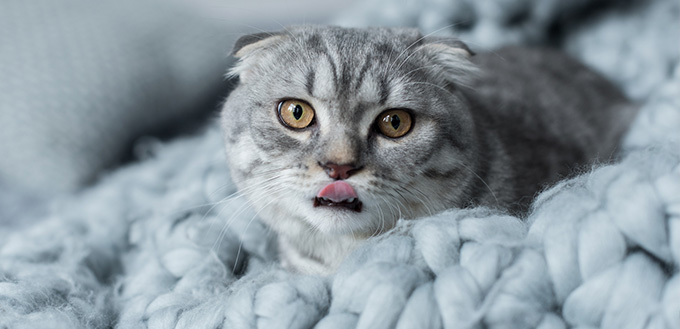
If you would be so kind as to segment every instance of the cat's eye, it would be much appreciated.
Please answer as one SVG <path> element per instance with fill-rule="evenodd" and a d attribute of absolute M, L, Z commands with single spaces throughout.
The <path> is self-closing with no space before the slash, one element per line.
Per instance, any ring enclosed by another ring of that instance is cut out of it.
<path fill-rule="evenodd" d="M 402 137 L 411 130 L 413 121 L 411 115 L 407 111 L 398 109 L 392 109 L 384 112 L 379 115 L 376 122 L 378 130 L 384 135 L 391 138 L 395 138 Z"/>
<path fill-rule="evenodd" d="M 278 108 L 278 114 L 282 123 L 291 128 L 298 129 L 305 128 L 312 124 L 315 114 L 313 108 L 306 102 L 299 100 L 285 100 L 280 102 Z"/>

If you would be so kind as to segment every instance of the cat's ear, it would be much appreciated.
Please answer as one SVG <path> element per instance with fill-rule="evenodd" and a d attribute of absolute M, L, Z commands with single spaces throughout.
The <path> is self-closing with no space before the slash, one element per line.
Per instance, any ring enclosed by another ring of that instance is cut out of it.
<path fill-rule="evenodd" d="M 281 42 L 285 35 L 277 32 L 271 33 L 266 32 L 247 35 L 240 37 L 233 46 L 232 53 L 233 56 L 239 59 L 229 72 L 228 76 L 239 76 L 242 81 L 247 80 L 251 66 L 255 64 L 260 56 L 261 53 Z"/>
<path fill-rule="evenodd" d="M 232 50 L 232 54 L 234 57 L 241 58 L 259 49 L 264 49 L 273 44 L 273 43 L 281 38 L 283 34 L 278 32 L 264 32 L 262 33 L 257 33 L 253 34 L 245 35 L 239 38 L 235 43 Z"/>
<path fill-rule="evenodd" d="M 479 75 L 479 68 L 469 60 L 474 54 L 465 43 L 456 39 L 430 38 L 432 39 L 424 39 L 423 43 L 416 51 L 424 53 L 428 61 L 432 72 L 438 77 L 444 81 L 452 83 L 456 85 L 467 86 Z"/>

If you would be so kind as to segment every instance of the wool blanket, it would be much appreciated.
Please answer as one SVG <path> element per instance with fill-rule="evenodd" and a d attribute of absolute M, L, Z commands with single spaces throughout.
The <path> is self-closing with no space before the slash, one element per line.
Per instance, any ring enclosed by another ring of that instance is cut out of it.
<path fill-rule="evenodd" d="M 664 51 L 660 60 L 651 62 L 625 51 L 617 57 L 639 80 L 609 74 L 641 102 L 641 111 L 621 146 L 620 161 L 595 166 L 561 182 L 538 195 L 527 218 L 518 218 L 484 208 L 454 209 L 426 218 L 400 222 L 390 233 L 371 239 L 348 257 L 334 275 L 326 277 L 295 274 L 283 270 L 277 262 L 276 235 L 258 221 L 257 215 L 237 193 L 226 166 L 219 128 L 214 122 L 198 134 L 164 143 L 149 138 L 136 145 L 137 162 L 114 171 L 89 189 L 53 204 L 48 216 L 29 228 L 0 232 L 0 328 L 469 328 L 680 328 L 680 96 L 680 70 L 676 56 Z M 607 32 L 602 19 L 582 38 L 567 38 L 576 55 L 585 60 L 601 43 L 586 41 L 599 29 Z M 653 79 L 635 64 L 666 65 L 666 74 Z M 656 40 L 641 38 L 642 44 Z"/>

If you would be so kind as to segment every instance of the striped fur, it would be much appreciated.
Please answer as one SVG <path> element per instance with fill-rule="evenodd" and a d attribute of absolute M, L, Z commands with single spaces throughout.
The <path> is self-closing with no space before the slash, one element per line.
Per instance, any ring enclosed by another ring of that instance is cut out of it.
<path fill-rule="evenodd" d="M 348 29 L 335 27 L 299 26 L 278 33 L 247 36 L 238 41 L 233 52 L 240 60 L 230 73 L 240 78 L 240 83 L 225 103 L 221 118 L 232 174 L 239 187 L 267 224 L 279 233 L 282 261 L 291 268 L 304 272 L 330 273 L 361 240 L 388 231 L 400 218 L 414 219 L 455 207 L 482 205 L 521 214 L 526 212 L 535 193 L 544 186 L 597 158 L 610 156 L 634 111 L 623 96 L 606 81 L 564 55 L 546 50 L 509 49 L 493 54 L 473 55 L 459 40 L 424 37 L 415 29 Z M 355 188 L 364 206 L 360 213 L 323 207 L 314 208 L 312 201 L 319 190 L 332 181 L 318 163 L 354 163 L 362 169 L 346 181 Z M 291 98 L 306 100 L 316 111 L 316 124 L 295 132 L 282 126 L 276 112 L 278 101 Z M 414 117 L 414 129 L 402 138 L 391 139 L 379 134 L 375 128 L 376 117 L 385 109 L 409 109 Z"/>

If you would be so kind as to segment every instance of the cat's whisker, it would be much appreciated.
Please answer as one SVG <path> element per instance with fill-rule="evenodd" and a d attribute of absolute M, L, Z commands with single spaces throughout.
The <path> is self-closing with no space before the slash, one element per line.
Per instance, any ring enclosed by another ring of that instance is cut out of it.
<path fill-rule="evenodd" d="M 251 201 L 248 199 L 246 199 L 246 202 L 238 208 L 236 212 L 228 219 L 224 223 L 222 227 L 218 236 L 213 244 L 212 248 L 215 252 L 220 248 L 221 242 L 232 223 L 237 218 L 235 214 L 240 214 L 242 212 L 242 208 L 250 206 Z M 221 208 L 217 215 L 215 216 L 219 218 L 225 208 Z M 211 225 L 208 230 L 212 230 L 212 223 Z"/>
<path fill-rule="evenodd" d="M 245 236 L 246 233 L 248 229 L 252 223 L 259 214 L 262 209 L 264 209 L 276 200 L 270 200 L 270 201 L 266 203 L 263 207 L 254 214 L 248 222 L 248 223 L 241 234 L 241 236 Z M 232 269 L 232 274 L 234 274 L 235 273 L 238 262 L 242 248 L 243 244 L 243 239 L 240 239 L 239 247 L 236 255 Z"/>
<path fill-rule="evenodd" d="M 256 26 L 244 23 L 241 23 L 241 25 L 250 29 L 258 31 L 260 33 L 264 33 L 270 36 L 274 36 L 275 35 L 273 32 L 257 27 Z"/>
<path fill-rule="evenodd" d="M 276 175 L 259 182 L 253 182 L 243 189 L 239 191 L 237 191 L 217 202 L 209 209 L 202 215 L 201 221 L 205 219 L 212 211 L 216 207 L 219 205 L 225 205 L 229 202 L 237 198 L 246 196 L 249 192 L 258 188 L 261 188 L 265 190 L 270 186 L 273 185 L 272 181 L 278 179 L 283 175 Z M 274 171 L 267 171 L 267 174 Z M 211 227 L 208 229 L 212 229 L 212 225 Z M 263 175 L 258 176 L 262 177 Z"/>
<path fill-rule="evenodd" d="M 232 201 L 239 197 L 246 197 L 246 195 L 244 194 L 239 194 L 239 195 L 233 198 L 228 198 L 230 199 L 226 201 Z M 238 210 L 239 210 L 247 205 L 251 202 L 250 200 L 246 198 L 246 202 L 245 204 L 240 206 Z M 226 208 L 227 207 L 224 207 L 214 216 L 219 217 Z M 202 220 L 205 219 L 208 215 L 208 213 L 206 213 L 205 215 L 204 213 Z M 262 189 L 266 191 L 269 188 L 267 187 L 266 186 Z M 213 225 L 212 223 L 208 230 L 212 230 L 212 226 Z M 227 205 L 225 204 L 224 204 L 225 206 Z"/>
<path fill-rule="evenodd" d="M 413 209 L 410 209 L 412 208 L 406 206 L 400 199 L 401 198 L 404 202 L 408 202 L 407 198 L 398 190 L 400 189 L 394 189 L 393 191 L 398 195 L 396 196 L 390 194 L 404 209 L 404 210 L 409 212 L 410 215 L 407 217 L 411 218 L 414 217 Z M 398 207 L 398 208 L 400 212 L 400 218 L 403 218 L 403 213 L 402 215 L 400 207 Z M 389 195 L 389 190 L 388 193 Z"/>
<path fill-rule="evenodd" d="M 391 219 L 390 227 L 393 227 L 396 222 L 401 218 L 401 212 L 399 204 L 394 204 L 390 202 L 391 201 L 386 199 L 386 203 L 388 206 L 390 210 L 392 221 Z M 385 199 L 385 197 L 381 196 L 381 198 Z M 394 211 L 396 208 L 396 212 Z M 395 201 L 399 202 L 398 200 Z"/>
<path fill-rule="evenodd" d="M 419 39 L 414 42 L 409 48 L 421 41 L 445 29 L 455 26 L 457 24 L 452 24 L 445 26 L 425 35 Z M 415 50 L 405 58 L 402 61 L 397 67 L 397 68 L 393 70 L 397 71 L 400 70 L 403 65 L 414 55 L 415 55 L 418 50 L 423 49 L 421 48 Z"/>
<path fill-rule="evenodd" d="M 189 212 L 200 208 L 217 205 L 221 203 L 222 203 L 225 198 L 222 199 L 214 202 L 212 202 L 204 203 L 178 209 L 167 213 L 168 216 L 174 216 L 183 213 Z M 232 196 L 236 194 L 238 194 L 238 192 L 233 192 L 233 193 L 229 195 Z"/>
<path fill-rule="evenodd" d="M 403 206 L 403 204 L 398 199 L 394 200 L 398 202 L 398 204 L 395 204 L 394 207 L 395 208 L 397 212 L 397 216 L 395 219 L 395 223 L 399 220 L 403 218 L 402 209 L 401 211 L 401 206 Z"/>
<path fill-rule="evenodd" d="M 200 204 L 178 209 L 173 211 L 168 214 L 170 215 L 174 215 L 182 213 L 204 207 L 211 206 L 211 208 L 205 212 L 208 214 L 214 207 L 214 206 L 230 201 L 230 199 L 244 196 L 244 192 L 245 192 L 252 188 L 249 186 L 242 189 L 237 190 L 233 192 L 227 196 L 217 201 Z M 218 191 L 226 186 L 231 185 L 228 183 L 222 185 L 222 187 L 218 188 L 214 191 L 207 195 L 209 196 L 212 195 Z M 277 170 L 271 170 L 261 173 L 263 174 L 267 173 L 277 172 Z"/>
<path fill-rule="evenodd" d="M 248 179 L 248 185 L 238 190 L 243 196 L 251 191 L 260 188 L 262 184 L 268 183 L 274 180 L 281 178 L 284 175 L 280 174 L 279 174 L 272 176 L 263 180 L 256 180 L 259 178 L 265 175 L 262 175 L 251 178 Z M 231 195 L 227 197 L 228 199 Z M 234 195 L 235 193 L 231 194 Z"/>
<path fill-rule="evenodd" d="M 254 199 L 246 199 L 246 202 L 240 206 L 234 214 L 229 218 L 233 218 L 238 214 L 239 214 L 249 207 L 252 206 L 255 201 L 258 201 L 263 198 L 267 197 L 267 193 L 274 189 L 275 185 L 276 184 L 272 183 L 261 187 L 263 194 L 263 195 L 258 198 Z M 224 209 L 223 207 L 217 215 L 219 217 Z"/>
<path fill-rule="evenodd" d="M 355 236 L 353 228 L 352 230 L 351 228 L 350 232 L 352 236 L 353 239 L 356 240 L 357 240 L 356 236 Z"/>
<path fill-rule="evenodd" d="M 212 197 L 217 193 L 230 187 L 236 188 L 236 184 L 232 181 L 228 181 L 230 182 L 225 183 L 220 186 L 216 188 L 211 192 L 207 194 L 207 197 L 210 198 Z"/>
<path fill-rule="evenodd" d="M 381 221 L 382 225 L 384 225 L 385 220 L 383 212 L 381 207 L 379 203 L 376 203 L 376 209 L 378 210 L 378 214 Z M 378 236 L 378 231 L 380 230 L 376 229 L 371 236 L 371 237 Z"/>
<path fill-rule="evenodd" d="M 454 24 L 451 24 L 438 29 L 431 32 L 421 37 L 413 42 L 400 53 L 389 66 L 387 70 L 389 72 L 393 72 L 392 67 L 393 69 L 393 66 L 396 62 L 403 54 L 423 40 L 441 31 L 454 26 L 458 24 L 458 23 Z M 411 56 L 409 55 L 402 63 L 406 61 Z"/>
<path fill-rule="evenodd" d="M 390 48 L 390 53 L 387 59 L 387 62 L 391 64 L 387 66 L 391 66 L 393 61 L 392 55 L 393 57 L 395 50 L 394 46 Z M 388 70 L 385 70 L 381 72 L 384 74 L 384 77 L 388 77 L 392 72 Z M 398 57 L 394 59 L 395 62 L 398 58 Z"/>
<path fill-rule="evenodd" d="M 423 65 L 408 72 L 404 74 L 404 76 L 408 76 L 417 71 L 425 69 L 436 68 L 439 66 L 437 65 Z"/>
<path fill-rule="evenodd" d="M 417 51 L 425 48 L 419 48 L 415 51 L 411 53 L 406 57 L 403 60 L 403 61 L 393 70 L 398 71 L 407 63 L 409 59 L 415 55 L 416 55 Z"/>
<path fill-rule="evenodd" d="M 381 211 L 381 227 L 379 233 L 378 231 L 378 235 L 382 234 L 385 230 L 386 224 L 385 226 L 386 222 L 384 211 Z M 388 206 L 389 208 L 389 203 Z"/>
<path fill-rule="evenodd" d="M 389 207 L 392 218 L 394 218 L 395 212 L 394 214 L 392 206 L 386 198 L 381 195 L 378 195 L 380 198 L 384 200 L 385 204 Z M 385 232 L 385 220 L 383 216 L 380 230 L 378 234 L 379 235 Z M 396 221 L 396 220 L 392 219 L 390 227 L 392 227 Z M 401 213 L 397 206 L 397 210 L 399 211 L 399 217 Z"/>
<path fill-rule="evenodd" d="M 224 205 L 228 203 L 229 202 L 241 197 L 245 197 L 247 191 L 237 191 L 222 199 L 212 204 L 212 205 L 203 215 L 202 219 L 204 219 L 218 206 Z"/>
<path fill-rule="evenodd" d="M 222 241 L 226 235 L 234 221 L 238 219 L 240 214 L 247 209 L 251 208 L 252 204 L 248 203 L 247 203 L 245 208 L 241 209 L 237 212 L 232 215 L 226 222 L 220 232 L 220 233 L 214 243 L 212 248 L 216 253 L 218 249 L 219 250 Z"/>
<path fill-rule="evenodd" d="M 409 190 L 407 191 L 412 191 L 417 193 L 423 196 L 424 200 L 414 194 L 412 194 L 426 209 L 429 215 L 429 216 L 433 216 L 436 213 L 429 207 L 432 206 L 433 208 L 437 208 L 432 204 L 430 203 L 428 207 L 429 196 L 423 192 L 415 186 L 411 186 Z M 423 201 L 426 200 L 428 201 Z"/>
<path fill-rule="evenodd" d="M 480 43 L 472 41 L 469 39 L 461 39 L 453 37 L 452 36 L 451 40 L 454 40 L 461 41 L 468 45 L 473 46 L 477 51 L 490 54 L 495 56 L 501 60 L 507 62 L 507 59 L 503 56 L 501 54 L 498 50 L 494 50 L 494 48 L 491 48 Z"/>
<path fill-rule="evenodd" d="M 234 221 L 238 219 L 238 216 L 246 210 L 252 207 L 256 203 L 268 197 L 274 192 L 278 192 L 285 189 L 285 187 L 272 185 L 270 187 L 263 189 L 263 195 L 254 199 L 247 199 L 245 203 L 240 206 L 229 218 L 225 223 L 218 236 L 212 248 L 215 250 L 219 249 L 221 242 L 229 228 Z M 222 212 L 223 208 L 217 216 L 219 216 Z"/>
<path fill-rule="evenodd" d="M 397 207 L 397 208 L 399 212 L 399 219 L 404 218 L 404 216 L 402 212 L 402 207 L 406 212 L 408 209 L 408 208 L 399 198 L 395 198 L 395 199 L 399 204 Z M 413 217 L 412 210 L 411 212 L 411 217 Z M 397 194 L 402 195 L 397 191 L 396 190 Z M 406 201 L 405 198 L 404 201 Z"/>
<path fill-rule="evenodd" d="M 466 169 L 479 179 L 485 186 L 488 190 L 494 199 L 496 203 L 496 204 L 500 209 L 500 203 L 494 192 L 484 179 L 466 165 L 460 161 L 457 163 Z"/>
<path fill-rule="evenodd" d="M 306 47 L 302 44 L 304 43 L 298 38 L 297 38 L 296 34 L 292 33 L 289 29 L 279 23 L 282 27 L 288 34 L 293 41 L 301 48 L 299 49 L 303 49 Z M 309 55 L 305 53 L 305 57 L 306 55 L 309 59 Z"/>
<path fill-rule="evenodd" d="M 303 226 L 303 231 L 309 235 L 313 235 L 317 233 L 318 233 L 318 231 L 319 227 L 314 224 L 310 224 L 312 225 L 307 225 Z"/>

